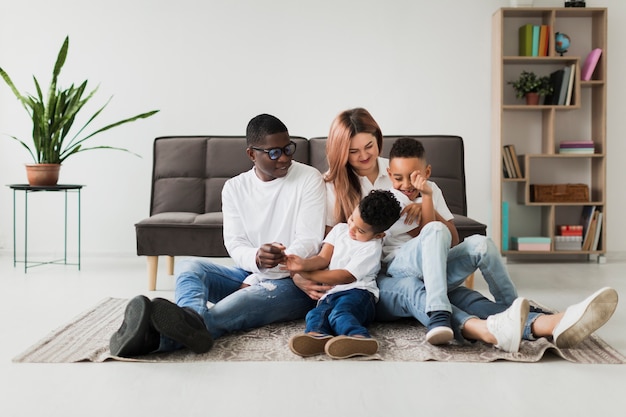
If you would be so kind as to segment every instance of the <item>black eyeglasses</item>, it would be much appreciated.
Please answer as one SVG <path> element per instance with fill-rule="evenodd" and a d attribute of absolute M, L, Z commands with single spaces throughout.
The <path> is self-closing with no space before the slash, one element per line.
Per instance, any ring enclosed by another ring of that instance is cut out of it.
<path fill-rule="evenodd" d="M 251 146 L 250 148 L 254 150 L 261 151 L 267 153 L 271 160 L 276 160 L 281 157 L 283 153 L 288 156 L 290 156 L 294 154 L 296 150 L 296 144 L 292 140 L 288 145 L 282 148 L 275 148 L 265 149 Z"/>

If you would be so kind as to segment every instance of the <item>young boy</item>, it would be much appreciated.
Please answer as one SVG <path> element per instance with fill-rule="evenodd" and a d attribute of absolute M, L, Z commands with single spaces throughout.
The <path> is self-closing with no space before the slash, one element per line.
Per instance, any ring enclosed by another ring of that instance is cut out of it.
<path fill-rule="evenodd" d="M 293 274 L 299 274 L 306 279 L 336 286 L 321 296 L 316 307 L 307 313 L 305 333 L 292 337 L 289 344 L 290 348 L 294 353 L 304 357 L 325 353 L 336 360 L 361 355 L 372 355 L 378 351 L 378 342 L 371 337 L 366 327 L 373 319 L 375 314 L 375 304 L 378 298 L 378 289 L 376 285 L 376 277 L 379 270 L 382 250 L 382 240 L 387 229 L 400 218 L 400 205 L 390 191 L 374 190 L 364 198 L 348 219 L 348 223 L 340 223 L 333 227 L 325 239 L 318 255 L 306 259 L 293 255 L 288 255 L 284 267 Z"/>
<path fill-rule="evenodd" d="M 451 246 L 458 243 L 458 233 L 452 221 L 453 217 L 438 186 L 428 179 L 431 173 L 431 168 L 426 159 L 423 144 L 412 138 L 401 138 L 394 143 L 391 150 L 388 171 L 395 193 L 402 206 L 407 219 L 400 219 L 389 230 L 383 244 L 383 262 L 386 266 L 388 275 L 397 278 L 404 278 L 411 274 L 424 281 L 426 292 L 425 310 L 429 318 L 426 339 L 429 343 L 436 345 L 448 343 L 455 336 L 451 327 L 451 305 L 448 298 L 446 267 L 448 252 Z"/>

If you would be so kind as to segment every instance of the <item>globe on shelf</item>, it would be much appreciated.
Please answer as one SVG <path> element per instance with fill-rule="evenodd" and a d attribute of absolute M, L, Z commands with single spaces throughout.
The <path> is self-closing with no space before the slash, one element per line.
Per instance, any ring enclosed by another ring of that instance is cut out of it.
<path fill-rule="evenodd" d="M 569 36 L 565 34 L 560 32 L 556 32 L 555 37 L 555 48 L 556 52 L 563 56 L 563 54 L 567 52 L 570 46 L 570 40 Z"/>

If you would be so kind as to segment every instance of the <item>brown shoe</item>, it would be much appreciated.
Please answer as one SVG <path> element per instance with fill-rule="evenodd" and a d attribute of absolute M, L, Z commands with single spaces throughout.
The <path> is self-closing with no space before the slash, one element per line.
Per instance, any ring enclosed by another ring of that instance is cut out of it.
<path fill-rule="evenodd" d="M 299 334 L 292 337 L 289 342 L 289 346 L 292 352 L 300 356 L 305 357 L 323 354 L 326 343 L 333 337 L 329 335 L 315 335 L 306 333 L 304 334 Z"/>
<path fill-rule="evenodd" d="M 333 338 L 325 345 L 325 351 L 327 355 L 334 359 L 343 359 L 358 356 L 368 356 L 377 353 L 379 345 L 375 339 L 371 338 L 341 335 Z"/>

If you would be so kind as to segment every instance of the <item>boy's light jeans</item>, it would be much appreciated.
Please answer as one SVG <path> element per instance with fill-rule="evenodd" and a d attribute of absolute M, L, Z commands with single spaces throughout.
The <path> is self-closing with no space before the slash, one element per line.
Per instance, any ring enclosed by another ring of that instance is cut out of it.
<path fill-rule="evenodd" d="M 452 311 L 451 305 L 448 298 L 446 265 L 451 242 L 451 233 L 443 222 L 433 221 L 425 225 L 418 235 L 402 245 L 397 251 L 394 258 L 387 266 L 387 274 L 397 281 L 409 279 L 419 281 L 425 288 L 425 303 L 422 307 L 426 313 L 434 311 Z"/>
<path fill-rule="evenodd" d="M 480 235 L 475 235 L 467 238 L 461 243 L 450 250 L 447 261 L 447 278 L 449 291 L 448 296 L 452 305 L 452 317 L 454 330 L 458 338 L 463 325 L 469 318 L 476 317 L 483 319 L 503 311 L 517 298 L 517 292 L 503 263 L 496 247 L 491 239 Z M 404 317 L 413 317 L 425 325 L 429 324 L 426 312 L 427 296 L 423 281 L 408 276 L 400 279 L 381 273 L 377 280 L 380 291 L 380 297 L 377 306 L 377 320 L 392 320 Z M 496 302 L 491 301 L 478 292 L 461 286 L 469 274 L 473 273 L 476 269 L 480 269 Z M 532 340 L 530 326 L 540 312 L 531 312 L 528 317 L 524 332 L 524 338 Z"/>

